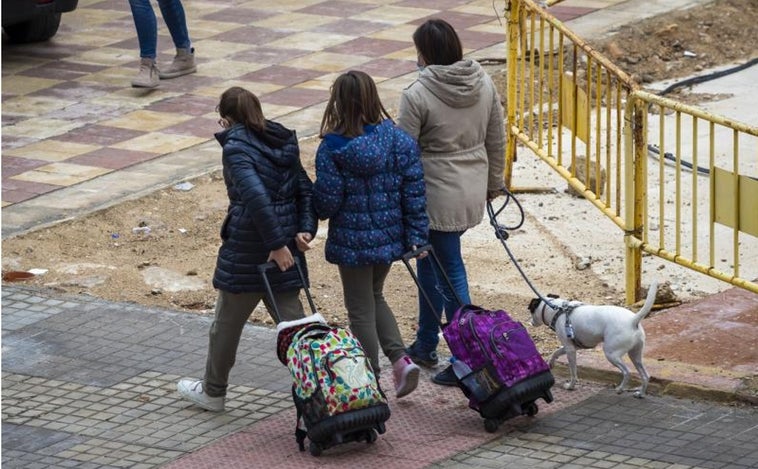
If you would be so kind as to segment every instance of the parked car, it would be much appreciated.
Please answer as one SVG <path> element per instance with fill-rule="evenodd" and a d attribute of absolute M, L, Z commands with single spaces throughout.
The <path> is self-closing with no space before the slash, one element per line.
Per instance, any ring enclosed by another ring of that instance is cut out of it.
<path fill-rule="evenodd" d="M 21 43 L 44 41 L 50 39 L 57 33 L 62 13 L 75 10 L 79 0 L 2 0 L 2 28 L 10 42 Z"/>

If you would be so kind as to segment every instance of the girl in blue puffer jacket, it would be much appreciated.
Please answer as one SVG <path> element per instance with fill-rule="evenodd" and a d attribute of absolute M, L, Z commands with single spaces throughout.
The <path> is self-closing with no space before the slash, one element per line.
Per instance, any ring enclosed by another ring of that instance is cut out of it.
<path fill-rule="evenodd" d="M 322 141 L 316 154 L 316 180 L 314 184 L 314 206 L 319 219 L 329 219 L 328 234 L 325 250 L 326 260 L 338 266 L 351 330 L 362 344 L 375 372 L 379 373 L 379 346 L 392 363 L 397 397 L 407 395 L 417 387 L 420 370 L 406 354 L 402 338 L 395 318 L 383 295 L 383 287 L 392 263 L 401 258 L 403 254 L 427 243 L 428 224 L 424 181 L 419 148 L 415 140 L 395 125 L 382 105 L 373 79 L 363 72 L 350 71 L 337 78 L 331 89 L 331 94 L 321 125 Z"/>
<path fill-rule="evenodd" d="M 295 132 L 278 123 L 265 119 L 258 98 L 245 88 L 231 87 L 222 94 L 217 109 L 220 115 L 219 123 L 223 129 L 214 135 L 222 147 L 223 174 L 229 201 L 227 215 L 221 227 L 221 240 L 212 284 L 218 291 L 214 320 L 210 328 L 208 354 L 204 380 L 184 378 L 177 383 L 178 393 L 206 410 L 222 411 L 230 373 L 245 323 L 261 300 L 271 309 L 258 265 L 271 261 L 279 266 L 270 272 L 270 281 L 280 320 L 287 321 L 303 318 L 304 312 L 299 296 L 302 282 L 294 266 L 294 258 L 298 258 L 307 281 L 307 268 L 304 254 L 317 230 L 317 219 L 312 206 L 312 182 L 301 165 L 298 141 Z"/>

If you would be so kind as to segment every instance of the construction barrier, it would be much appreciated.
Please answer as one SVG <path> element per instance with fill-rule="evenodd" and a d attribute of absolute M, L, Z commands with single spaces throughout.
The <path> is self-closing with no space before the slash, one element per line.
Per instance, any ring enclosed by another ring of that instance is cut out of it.
<path fill-rule="evenodd" d="M 627 245 L 748 290 L 758 293 L 757 273 L 758 259 L 758 177 L 758 129 L 649 92 L 638 91 L 632 94 L 629 107 L 643 111 L 643 139 L 646 143 L 645 162 L 653 161 L 640 178 L 644 185 L 641 189 L 646 195 L 631 212 L 642 212 L 643 230 L 627 238 Z M 742 265 L 751 268 L 743 274 Z M 743 152 L 750 147 L 754 153 Z"/>
<path fill-rule="evenodd" d="M 626 302 L 633 303 L 641 297 L 642 252 L 648 253 L 751 291 L 758 292 L 758 192 L 755 176 L 758 172 L 758 155 L 741 156 L 739 148 L 758 148 L 757 142 L 744 142 L 758 135 L 758 129 L 646 92 L 628 75 L 532 0 L 507 0 L 507 68 L 506 113 L 509 137 L 506 152 L 505 181 L 512 193 L 534 189 L 513 185 L 513 165 L 518 144 L 528 148 L 568 182 L 570 187 L 612 220 L 626 240 Z M 659 165 L 648 173 L 648 160 L 656 155 Z M 709 149 L 708 156 L 701 156 L 699 142 L 705 142 Z M 752 272 L 741 272 L 743 264 L 749 264 Z M 652 114 L 659 117 L 651 130 Z M 698 165 L 705 165 L 708 171 L 697 170 Z M 673 122 L 663 116 L 674 115 Z"/>

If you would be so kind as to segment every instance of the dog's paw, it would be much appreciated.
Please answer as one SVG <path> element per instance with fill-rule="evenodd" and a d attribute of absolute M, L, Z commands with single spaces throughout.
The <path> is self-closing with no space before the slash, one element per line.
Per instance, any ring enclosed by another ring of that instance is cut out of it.
<path fill-rule="evenodd" d="M 564 382 L 563 388 L 566 390 L 574 390 L 575 388 L 575 383 L 570 382 L 566 382 L 565 384 Z"/>
<path fill-rule="evenodd" d="M 639 390 L 636 390 L 633 394 L 634 397 L 639 399 L 643 399 L 645 396 L 646 395 Z"/>

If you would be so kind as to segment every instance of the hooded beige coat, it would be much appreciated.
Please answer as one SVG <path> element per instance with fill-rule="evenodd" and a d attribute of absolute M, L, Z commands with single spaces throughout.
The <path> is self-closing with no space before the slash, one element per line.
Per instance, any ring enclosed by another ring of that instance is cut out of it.
<path fill-rule="evenodd" d="M 421 146 L 430 229 L 438 231 L 459 232 L 477 225 L 482 221 L 488 191 L 495 191 L 504 188 L 504 174 L 505 133 L 502 103 L 491 78 L 475 60 L 463 60 L 448 66 L 430 65 L 421 71 L 417 79 L 402 92 L 397 124 L 417 140 Z"/>

